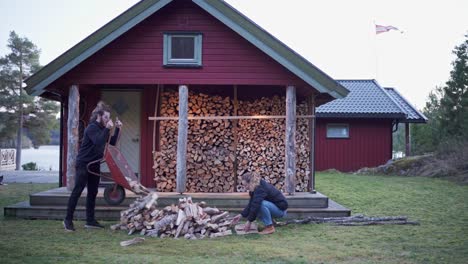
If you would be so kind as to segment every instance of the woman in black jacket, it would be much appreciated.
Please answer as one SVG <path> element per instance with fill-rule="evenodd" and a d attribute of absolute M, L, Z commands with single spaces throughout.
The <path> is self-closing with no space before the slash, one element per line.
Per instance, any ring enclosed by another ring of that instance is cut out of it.
<path fill-rule="evenodd" d="M 275 232 L 272 218 L 278 218 L 285 217 L 288 204 L 286 199 L 283 194 L 272 185 L 263 180 L 258 174 L 247 172 L 242 177 L 242 184 L 248 189 L 250 197 L 249 203 L 242 212 L 242 213 L 234 218 L 237 223 L 241 216 L 247 218 L 247 222 L 244 227 L 244 231 L 248 231 L 252 222 L 257 218 L 263 222 L 266 228 L 259 234 L 270 234 Z"/>

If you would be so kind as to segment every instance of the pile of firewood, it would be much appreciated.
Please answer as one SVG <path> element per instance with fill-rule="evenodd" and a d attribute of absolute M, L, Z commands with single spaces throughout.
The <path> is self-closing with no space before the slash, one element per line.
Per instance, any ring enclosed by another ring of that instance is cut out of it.
<path fill-rule="evenodd" d="M 207 207 L 205 202 L 193 203 L 191 197 L 179 199 L 178 205 L 173 205 L 160 209 L 156 209 L 157 194 L 153 192 L 145 197 L 139 198 L 126 210 L 121 212 L 121 216 L 120 223 L 115 225 L 111 226 L 111 230 L 127 230 L 129 235 L 139 232 L 140 235 L 145 236 L 158 237 L 162 238 L 167 237 L 171 237 L 176 238 L 183 237 L 187 239 L 202 239 L 207 237 L 211 238 L 232 235 L 231 226 L 233 223 L 233 217 L 229 216 L 229 211 L 221 211 L 217 208 Z"/>
<path fill-rule="evenodd" d="M 187 155 L 187 192 L 224 192 L 243 191 L 240 178 L 243 172 L 250 171 L 255 171 L 262 175 L 264 179 L 284 191 L 285 142 L 285 119 L 249 119 L 236 121 L 228 120 L 189 120 Z M 176 120 L 160 121 L 160 150 L 154 153 L 154 163 L 156 187 L 157 191 L 175 191 L 176 185 L 176 154 L 178 129 Z M 226 116 L 233 115 L 233 100 L 228 97 L 215 96 L 189 91 L 189 116 Z M 298 118 L 296 125 L 296 169 L 296 191 L 305 191 L 307 187 L 309 171 L 308 128 L 308 119 Z M 238 115 L 243 116 L 266 115 L 285 115 L 285 97 L 273 96 L 248 101 L 239 100 Z M 160 116 L 171 117 L 178 117 L 178 91 L 164 91 L 161 97 Z M 307 102 L 297 102 L 297 115 L 307 115 Z M 237 144 L 234 139 L 237 132 Z"/>
<path fill-rule="evenodd" d="M 241 183 L 240 177 L 244 171 L 255 171 L 261 175 L 263 179 L 272 184 L 278 189 L 285 191 L 285 184 L 284 180 L 285 176 L 284 168 L 285 164 L 285 119 L 262 119 L 258 120 L 240 120 L 238 125 L 239 141 L 237 148 L 238 170 L 237 169 L 238 183 Z M 296 126 L 296 191 L 305 191 L 307 187 L 309 168 L 308 161 L 309 157 L 308 144 L 308 123 L 307 119 L 297 119 Z M 285 115 L 285 97 L 274 96 L 273 98 L 265 97 L 252 101 L 239 101 L 239 115 L 249 116 L 256 115 L 265 115 L 278 116 Z M 297 115 L 307 115 L 307 104 L 304 102 L 297 105 Z M 244 191 L 240 184 L 236 187 L 238 191 Z"/>

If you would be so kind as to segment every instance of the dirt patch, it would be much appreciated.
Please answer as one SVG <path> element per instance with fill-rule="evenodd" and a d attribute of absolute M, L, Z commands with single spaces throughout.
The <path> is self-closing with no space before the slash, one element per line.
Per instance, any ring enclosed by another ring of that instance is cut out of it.
<path fill-rule="evenodd" d="M 374 168 L 363 168 L 354 173 L 356 174 L 367 175 L 386 175 L 409 176 L 418 176 L 436 178 L 442 178 L 464 184 L 468 184 L 468 159 L 465 158 L 466 153 L 461 153 L 452 153 L 444 156 L 440 156 L 432 154 L 406 157 L 395 160 L 391 160 L 385 164 Z"/>

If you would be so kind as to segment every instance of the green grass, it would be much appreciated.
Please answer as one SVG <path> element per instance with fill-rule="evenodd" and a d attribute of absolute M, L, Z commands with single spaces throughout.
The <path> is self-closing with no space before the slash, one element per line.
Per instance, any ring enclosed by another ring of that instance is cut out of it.
<path fill-rule="evenodd" d="M 390 216 L 403 215 L 420 222 L 420 226 L 403 226 L 399 225 L 352 227 L 325 225 L 292 225 L 278 228 L 275 234 L 268 236 L 252 235 L 190 241 L 183 239 L 168 239 L 148 238 L 143 244 L 122 248 L 118 242 L 133 238 L 122 232 L 113 232 L 109 229 L 93 231 L 84 230 L 82 222 L 74 222 L 78 229 L 76 233 L 64 233 L 60 221 L 24 220 L 0 218 L 0 263 L 263 263 L 468 263 L 468 186 L 460 186 L 444 180 L 415 177 L 360 176 L 345 174 L 329 174 L 319 173 L 317 177 L 317 189 L 339 203 L 352 209 L 353 214 L 361 213 L 370 216 Z M 6 186 L 0 186 L 0 210 L 6 205 L 27 199 L 28 194 L 53 187 L 46 184 L 13 184 Z"/>

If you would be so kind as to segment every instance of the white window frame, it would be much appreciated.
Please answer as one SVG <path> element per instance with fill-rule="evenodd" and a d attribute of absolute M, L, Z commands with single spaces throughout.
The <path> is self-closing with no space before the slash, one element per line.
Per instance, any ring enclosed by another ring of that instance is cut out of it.
<path fill-rule="evenodd" d="M 198 32 L 168 32 L 164 33 L 163 48 L 163 66 L 168 67 L 202 67 L 202 34 Z M 173 37 L 190 37 L 194 38 L 194 58 L 178 59 L 172 58 L 172 53 L 171 46 Z"/>
<path fill-rule="evenodd" d="M 345 123 L 328 123 L 326 127 L 326 137 L 332 139 L 346 139 L 350 137 L 350 133 L 349 124 Z M 347 135 L 331 135 L 329 132 L 330 128 L 345 128 L 347 133 Z"/>

